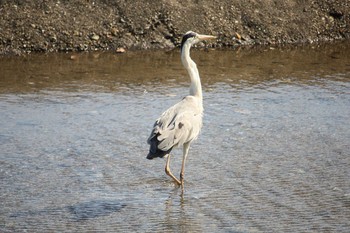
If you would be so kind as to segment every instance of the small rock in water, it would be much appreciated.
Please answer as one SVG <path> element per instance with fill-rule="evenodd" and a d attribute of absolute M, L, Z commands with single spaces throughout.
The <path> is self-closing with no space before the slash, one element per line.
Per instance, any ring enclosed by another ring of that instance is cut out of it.
<path fill-rule="evenodd" d="M 70 58 L 72 60 L 77 60 L 79 58 L 75 55 L 71 55 Z"/>
<path fill-rule="evenodd" d="M 116 53 L 125 53 L 126 51 L 127 50 L 121 47 L 116 49 Z"/>

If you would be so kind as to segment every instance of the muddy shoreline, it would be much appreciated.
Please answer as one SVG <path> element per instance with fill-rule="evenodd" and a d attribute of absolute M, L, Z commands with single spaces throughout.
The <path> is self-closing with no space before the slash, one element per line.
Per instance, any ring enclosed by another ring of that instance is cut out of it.
<path fill-rule="evenodd" d="M 14 54 L 19 55 L 32 52 L 81 51 L 109 50 L 122 52 L 124 50 L 173 48 L 179 45 L 181 36 L 184 32 L 191 30 L 208 34 L 218 35 L 218 40 L 207 46 L 212 47 L 227 47 L 262 44 L 272 45 L 279 44 L 311 43 L 350 39 L 350 0 L 323 0 L 317 1 L 297 0 L 273 1 L 261 0 L 241 1 L 235 0 L 215 1 L 140 1 L 112 0 L 77 0 L 73 1 L 63 0 L 0 0 L 0 54 Z"/>

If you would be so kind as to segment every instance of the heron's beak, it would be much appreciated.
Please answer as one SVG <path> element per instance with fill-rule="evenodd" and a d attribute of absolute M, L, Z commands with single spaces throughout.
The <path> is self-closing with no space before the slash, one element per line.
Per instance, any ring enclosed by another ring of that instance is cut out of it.
<path fill-rule="evenodd" d="M 202 41 L 203 40 L 210 40 L 218 38 L 216 36 L 206 35 L 197 35 L 197 38 Z"/>

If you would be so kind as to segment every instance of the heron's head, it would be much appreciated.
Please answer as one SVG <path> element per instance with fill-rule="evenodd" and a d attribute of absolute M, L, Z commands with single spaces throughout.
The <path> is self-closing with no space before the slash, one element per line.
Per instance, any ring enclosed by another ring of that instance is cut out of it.
<path fill-rule="evenodd" d="M 196 33 L 192 31 L 189 31 L 183 35 L 181 43 L 181 50 L 187 43 L 190 47 L 191 46 L 201 41 L 213 39 L 217 38 L 215 36 L 207 35 L 203 35 Z"/>

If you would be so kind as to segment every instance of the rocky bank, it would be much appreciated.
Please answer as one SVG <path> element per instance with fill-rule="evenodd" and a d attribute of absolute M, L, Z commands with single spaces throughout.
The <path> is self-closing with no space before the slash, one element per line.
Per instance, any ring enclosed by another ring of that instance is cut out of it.
<path fill-rule="evenodd" d="M 173 48 L 179 45 L 182 34 L 189 30 L 207 34 L 218 35 L 218 40 L 207 46 L 217 47 L 262 44 L 311 43 L 322 41 L 350 39 L 350 0 L 211 0 L 162 0 L 158 1 L 146 0 L 142 1 L 118 0 L 0 0 L 0 54 L 19 54 L 31 52 L 78 51 L 110 50 L 139 49 Z"/>

